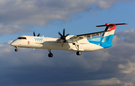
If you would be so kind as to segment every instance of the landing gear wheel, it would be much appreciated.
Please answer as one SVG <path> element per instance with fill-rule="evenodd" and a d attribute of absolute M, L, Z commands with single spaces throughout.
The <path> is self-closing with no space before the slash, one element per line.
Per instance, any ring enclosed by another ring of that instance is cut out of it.
<path fill-rule="evenodd" d="M 49 52 L 48 57 L 53 57 L 53 55 L 54 54 L 50 53 Z"/>
<path fill-rule="evenodd" d="M 15 52 L 18 52 L 18 49 L 16 47 Z"/>
<path fill-rule="evenodd" d="M 76 52 L 77 55 L 81 55 L 81 52 L 79 51 Z"/>

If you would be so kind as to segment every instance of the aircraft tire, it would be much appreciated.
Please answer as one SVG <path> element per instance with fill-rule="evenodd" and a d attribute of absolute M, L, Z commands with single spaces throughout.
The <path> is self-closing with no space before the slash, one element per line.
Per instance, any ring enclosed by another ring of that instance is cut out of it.
<path fill-rule="evenodd" d="M 18 52 L 18 49 L 15 49 L 15 52 Z"/>
<path fill-rule="evenodd" d="M 81 52 L 79 51 L 76 52 L 77 55 L 81 55 Z"/>
<path fill-rule="evenodd" d="M 48 57 L 53 57 L 53 55 L 54 54 L 50 53 L 49 52 Z"/>

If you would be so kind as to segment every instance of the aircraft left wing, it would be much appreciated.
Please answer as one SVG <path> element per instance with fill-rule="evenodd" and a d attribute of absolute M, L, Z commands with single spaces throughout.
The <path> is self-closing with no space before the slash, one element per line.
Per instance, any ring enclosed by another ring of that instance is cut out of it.
<path fill-rule="evenodd" d="M 83 37 L 88 37 L 92 38 L 94 36 L 98 36 L 96 35 L 100 36 L 103 32 L 104 33 L 109 31 L 102 31 L 98 32 L 90 33 L 84 34 L 76 35 L 72 37 L 72 39 L 79 40 L 85 38 Z"/>

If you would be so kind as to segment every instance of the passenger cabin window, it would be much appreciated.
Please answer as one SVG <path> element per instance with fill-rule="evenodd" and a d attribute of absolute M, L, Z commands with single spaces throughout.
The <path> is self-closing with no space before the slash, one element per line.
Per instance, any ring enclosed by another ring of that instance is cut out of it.
<path fill-rule="evenodd" d="M 26 39 L 26 37 L 18 37 L 18 39 Z"/>

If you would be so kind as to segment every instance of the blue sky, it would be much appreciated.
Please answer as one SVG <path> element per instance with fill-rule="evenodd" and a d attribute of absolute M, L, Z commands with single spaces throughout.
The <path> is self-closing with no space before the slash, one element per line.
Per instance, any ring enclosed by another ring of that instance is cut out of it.
<path fill-rule="evenodd" d="M 44 35 L 48 37 L 58 37 L 58 31 L 62 31 L 64 27 L 65 29 L 66 27 L 66 32 L 73 35 L 75 34 L 75 35 L 83 33 L 88 33 L 98 31 L 104 30 L 104 28 L 97 28 L 96 25 L 98 25 L 108 23 L 122 23 L 124 22 L 129 23 L 128 29 L 127 27 L 122 27 L 117 29 L 116 31 L 123 31 L 129 29 L 129 30 L 133 28 L 134 28 L 134 17 L 133 19 L 135 12 L 133 11 L 134 9 L 134 5 L 135 1 L 130 1 L 128 2 L 117 2 L 110 7 L 104 9 L 102 8 L 98 8 L 94 6 L 91 6 L 91 9 L 85 12 L 86 11 L 82 12 L 70 14 L 69 17 L 72 17 L 68 20 L 62 20 L 52 19 L 51 22 L 40 26 L 35 24 L 31 24 L 27 25 L 23 24 L 18 24 L 18 25 L 27 29 L 28 30 L 29 30 L 28 32 L 24 32 L 16 31 L 18 33 L 8 34 L 4 34 L 0 37 L 3 39 L 1 42 L 0 40 L 1 44 L 3 41 L 6 42 L 10 41 L 8 40 L 13 40 L 17 37 L 21 35 L 32 35 L 32 32 L 35 31 L 38 33 L 41 33 L 41 35 Z"/>
<path fill-rule="evenodd" d="M 84 1 L 78 0 L 19 0 L 0 0 L 0 49 L 0 85 L 3 86 L 64 86 L 135 86 L 135 53 L 134 55 L 135 49 L 135 40 L 134 42 L 135 36 L 135 17 L 134 19 L 135 11 L 134 13 L 135 7 L 135 0 L 82 0 Z M 55 57 L 51 58 L 48 58 L 48 50 L 38 49 L 34 50 L 30 49 L 23 49 L 19 48 L 19 52 L 14 52 L 14 47 L 10 46 L 8 42 L 15 39 L 21 35 L 33 35 L 33 30 L 37 34 L 39 33 L 47 37 L 59 37 L 58 32 L 62 32 L 63 28 L 65 28 L 67 33 L 74 35 L 101 31 L 105 29 L 104 27 L 96 27 L 96 25 L 101 25 L 107 23 L 128 23 L 128 25 L 117 26 L 115 35 L 113 41 L 114 47 L 106 49 L 92 52 L 83 52 L 81 56 L 76 56 L 76 52 L 66 51 L 52 51 Z"/>

